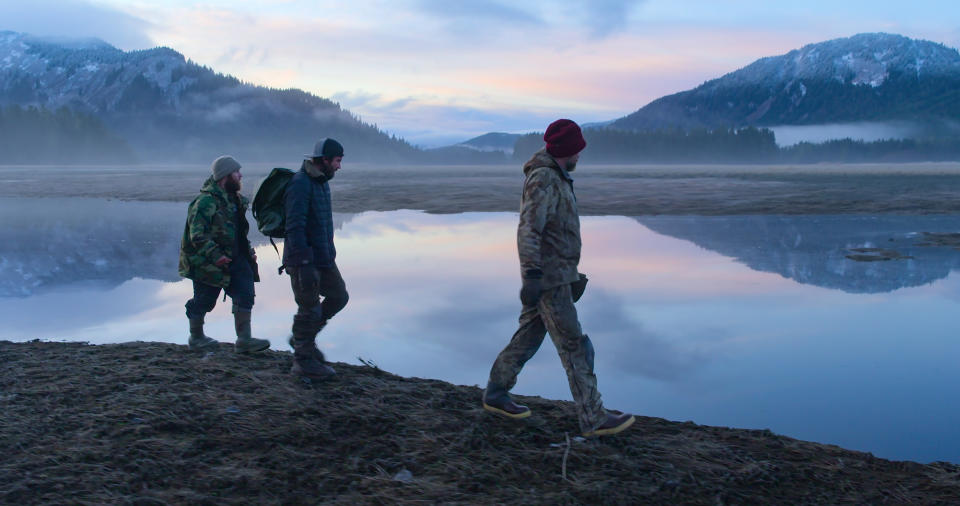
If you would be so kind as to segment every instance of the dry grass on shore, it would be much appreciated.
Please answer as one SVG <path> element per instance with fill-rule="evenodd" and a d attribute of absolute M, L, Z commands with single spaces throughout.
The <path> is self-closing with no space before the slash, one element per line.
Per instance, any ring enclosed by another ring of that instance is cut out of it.
<path fill-rule="evenodd" d="M 523 397 L 535 415 L 522 423 L 501 419 L 479 409 L 480 389 L 431 380 L 399 377 L 371 367 L 336 364 L 340 377 L 332 382 L 310 385 L 289 377 L 290 353 L 273 351 L 252 357 L 238 356 L 227 349 L 205 356 L 173 344 L 141 343 L 95 346 L 72 343 L 0 343 L 0 503 L 158 504 L 349 503 L 441 502 L 445 503 L 728 504 L 776 503 L 943 504 L 960 502 L 960 466 L 889 461 L 839 447 L 801 441 L 763 431 L 721 428 L 642 417 L 625 434 L 596 440 L 579 440 L 571 403 Z"/>

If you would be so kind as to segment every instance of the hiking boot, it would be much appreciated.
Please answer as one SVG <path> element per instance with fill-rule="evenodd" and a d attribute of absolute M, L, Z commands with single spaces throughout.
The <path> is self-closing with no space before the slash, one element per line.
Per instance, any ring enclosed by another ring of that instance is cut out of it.
<path fill-rule="evenodd" d="M 532 412 L 528 407 L 517 404 L 508 396 L 504 396 L 495 400 L 486 398 L 484 394 L 483 405 L 484 410 L 514 419 L 522 419 L 530 416 Z"/>
<path fill-rule="evenodd" d="M 293 328 L 293 332 L 288 340 L 288 343 L 292 349 L 296 350 L 295 341 L 298 334 L 303 335 L 302 339 L 313 339 L 312 351 L 314 355 L 320 363 L 325 363 L 325 358 L 323 354 L 316 345 L 315 340 L 315 336 L 327 325 L 327 319 L 315 324 L 313 321 L 304 320 L 298 321 L 295 316 Z"/>
<path fill-rule="evenodd" d="M 293 326 L 293 334 L 289 342 L 294 351 L 294 360 L 290 372 L 293 374 L 316 380 L 330 379 L 336 375 L 335 370 L 325 363 L 325 357 L 315 344 L 316 333 L 325 326 L 325 322 L 317 322 L 310 320 L 294 318 Z"/>
<path fill-rule="evenodd" d="M 270 345 L 268 340 L 251 337 L 251 312 L 235 312 L 234 317 L 237 336 L 237 340 L 235 344 L 235 351 L 238 353 L 249 353 L 262 351 L 268 349 Z"/>
<path fill-rule="evenodd" d="M 204 351 L 210 351 L 215 350 L 218 346 L 219 342 L 205 335 L 203 330 L 204 322 L 204 317 L 202 317 L 189 319 L 190 329 L 190 335 L 188 340 L 188 344 L 191 350 Z"/>
<path fill-rule="evenodd" d="M 321 362 L 325 362 L 325 357 L 316 345 L 314 340 L 311 351 L 314 356 L 317 360 Z M 288 343 L 292 349 L 296 350 L 295 341 L 295 336 L 291 335 L 292 336 L 288 339 Z"/>
<path fill-rule="evenodd" d="M 336 370 L 327 364 L 321 362 L 311 355 L 305 358 L 295 355 L 293 363 L 290 370 L 291 374 L 301 376 L 313 380 L 324 380 L 331 379 L 336 376 Z"/>
<path fill-rule="evenodd" d="M 586 437 L 593 437 L 605 435 L 611 435 L 616 434 L 630 427 L 635 421 L 635 417 L 628 413 L 615 414 L 613 413 L 607 413 L 606 419 L 596 428 L 583 434 Z"/>

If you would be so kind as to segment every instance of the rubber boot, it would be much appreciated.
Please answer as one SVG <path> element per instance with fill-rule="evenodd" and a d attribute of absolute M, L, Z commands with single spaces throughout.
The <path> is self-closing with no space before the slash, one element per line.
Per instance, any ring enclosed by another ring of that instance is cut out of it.
<path fill-rule="evenodd" d="M 614 435 L 630 427 L 635 421 L 635 417 L 628 413 L 607 413 L 606 418 L 598 427 L 593 430 L 584 433 L 584 437 L 594 437 L 606 435 Z"/>
<path fill-rule="evenodd" d="M 204 322 L 204 317 L 202 316 L 196 318 L 189 318 L 190 330 L 190 335 L 188 341 L 190 349 L 199 351 L 214 350 L 218 347 L 219 342 L 205 335 L 203 330 Z"/>
<path fill-rule="evenodd" d="M 270 345 L 269 340 L 254 338 L 251 334 L 251 312 L 234 312 L 235 327 L 237 335 L 237 340 L 235 344 L 235 351 L 238 353 L 249 353 L 262 351 L 268 349 Z"/>
<path fill-rule="evenodd" d="M 484 410 L 515 419 L 521 419 L 531 416 L 531 410 L 527 407 L 514 402 L 505 388 L 493 382 L 488 382 L 482 396 L 482 405 Z"/>
<path fill-rule="evenodd" d="M 298 375 L 313 380 L 323 380 L 333 378 L 336 373 L 334 369 L 325 363 L 324 356 L 316 346 L 315 341 L 316 335 L 325 322 L 318 322 L 311 320 L 295 318 L 293 326 L 293 335 L 291 339 L 291 345 L 294 350 L 294 359 L 290 374 Z"/>

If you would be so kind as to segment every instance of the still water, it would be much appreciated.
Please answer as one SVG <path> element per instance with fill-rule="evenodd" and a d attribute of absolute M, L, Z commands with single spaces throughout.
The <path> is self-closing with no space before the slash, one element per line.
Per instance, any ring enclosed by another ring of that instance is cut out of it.
<path fill-rule="evenodd" d="M 577 306 L 584 329 L 595 343 L 599 384 L 606 406 L 645 415 L 712 425 L 767 429 L 796 438 L 840 445 L 894 459 L 960 461 L 960 405 L 955 401 L 960 383 L 960 348 L 955 317 L 960 300 L 960 251 L 924 245 L 923 232 L 960 232 L 960 216 L 834 216 L 626 217 L 582 217 L 584 246 L 581 268 L 592 280 Z M 352 299 L 321 335 L 319 344 L 331 360 L 357 364 L 360 357 L 394 373 L 482 386 L 494 357 L 514 332 L 519 309 L 514 213 L 423 214 L 412 210 L 335 216 L 338 262 Z M 191 285 L 176 275 L 178 245 L 187 204 L 108 201 L 91 199 L 0 199 L 0 339 L 85 341 L 96 344 L 139 340 L 186 343 L 187 327 L 183 304 L 191 295 Z M 271 340 L 274 349 L 285 349 L 294 306 L 287 276 L 277 275 L 278 255 L 262 236 L 254 237 L 261 270 L 253 321 L 254 335 Z M 521 375 L 515 393 L 570 399 L 566 378 L 549 339 Z M 208 334 L 226 342 L 233 339 L 229 300 L 208 316 Z M 858 247 L 882 247 L 912 258 L 860 263 L 846 257 Z"/>

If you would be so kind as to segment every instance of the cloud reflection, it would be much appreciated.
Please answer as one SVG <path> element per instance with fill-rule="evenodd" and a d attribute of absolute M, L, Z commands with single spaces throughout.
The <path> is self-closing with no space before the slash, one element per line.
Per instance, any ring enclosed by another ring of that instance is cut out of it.
<path fill-rule="evenodd" d="M 700 423 L 760 428 L 875 452 L 885 457 L 960 460 L 960 445 L 947 425 L 917 434 L 916 420 L 957 418 L 959 409 L 937 401 L 950 396 L 960 377 L 954 358 L 960 352 L 953 331 L 960 277 L 953 275 L 930 285 L 882 293 L 852 293 L 802 284 L 776 273 L 755 271 L 740 259 L 702 248 L 689 240 L 659 234 L 627 217 L 585 217 L 582 221 L 584 257 L 581 267 L 592 279 L 577 308 L 583 327 L 595 344 L 599 386 L 609 407 Z M 320 335 L 320 345 L 331 360 L 355 363 L 362 357 L 393 373 L 472 385 L 485 383 L 492 362 L 515 330 L 520 309 L 514 213 L 425 214 L 414 210 L 337 216 L 338 262 L 351 295 L 350 303 Z M 103 343 L 142 340 L 187 343 L 187 324 L 183 305 L 192 294 L 189 281 L 146 279 L 136 271 L 154 273 L 155 263 L 132 264 L 127 281 L 94 287 L 85 282 L 53 285 L 24 297 L 0 297 L 0 339 L 26 340 L 35 338 Z M 74 211 L 59 231 L 78 227 L 54 245 L 76 245 L 78 257 L 94 256 L 83 249 L 114 241 L 169 236 L 175 246 L 185 211 L 183 204 L 117 202 L 93 205 L 48 200 L 42 205 Z M 295 306 L 287 276 L 275 274 L 279 259 L 269 243 L 257 246 L 262 272 L 252 321 L 254 336 L 270 339 L 272 348 L 285 350 Z M 567 380 L 549 338 L 523 371 L 515 392 L 569 400 Z M 769 239 L 750 218 L 702 221 L 738 248 L 743 237 Z M 29 213 L 5 226 L 0 265 L 27 265 L 11 241 L 30 236 Z M 234 340 L 230 303 L 219 302 L 207 319 L 207 333 L 227 344 Z M 928 228 L 946 217 L 905 217 L 901 225 Z M 863 229 L 862 216 L 816 222 L 825 229 L 845 223 Z M 812 251 L 832 246 L 815 242 L 827 236 L 805 235 Z M 771 220 L 770 227 L 801 223 Z M 700 230 L 687 224 L 670 232 Z M 99 224 L 100 220 L 124 224 L 118 228 Z M 166 228 L 150 229 L 151 217 Z M 924 402 L 917 404 L 915 392 L 924 392 Z M 146 251 L 145 246 L 129 245 L 131 251 Z M 86 225 L 92 240 L 81 240 Z M 123 227 L 145 231 L 143 238 Z"/>
<path fill-rule="evenodd" d="M 585 294 L 578 307 L 585 333 L 591 336 L 598 354 L 607 357 L 607 364 L 628 375 L 637 375 L 657 380 L 670 381 L 689 378 L 694 375 L 708 363 L 711 357 L 706 351 L 697 347 L 697 339 L 690 335 L 678 340 L 671 340 L 650 329 L 630 314 L 627 299 L 601 288 L 593 288 L 588 284 L 589 295 Z"/>

